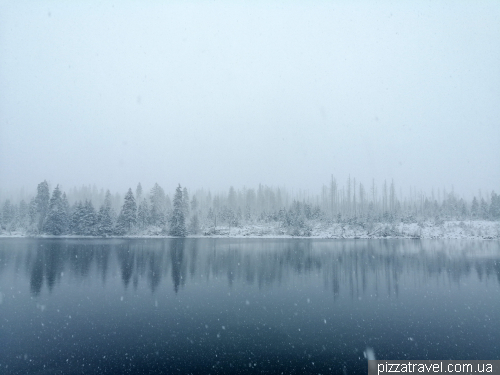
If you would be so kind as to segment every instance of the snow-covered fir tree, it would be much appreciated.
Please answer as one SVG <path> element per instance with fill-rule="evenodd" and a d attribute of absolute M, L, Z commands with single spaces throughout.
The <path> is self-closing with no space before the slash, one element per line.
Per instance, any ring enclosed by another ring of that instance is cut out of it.
<path fill-rule="evenodd" d="M 486 220 L 489 218 L 489 210 L 488 205 L 484 198 L 481 198 L 481 201 L 479 209 L 480 212 L 479 213 L 480 218 Z"/>
<path fill-rule="evenodd" d="M 136 188 L 136 192 L 135 196 L 136 202 L 140 202 L 142 198 L 142 193 L 143 191 L 141 183 L 139 182 Z"/>
<path fill-rule="evenodd" d="M 125 196 L 123 205 L 119 216 L 117 222 L 117 232 L 121 234 L 130 233 L 136 224 L 137 218 L 137 207 L 135 199 L 130 187 Z"/>
<path fill-rule="evenodd" d="M 39 184 L 37 188 L 37 195 L 35 199 L 36 207 L 36 219 L 35 217 L 37 231 L 40 232 L 42 231 L 44 222 L 46 217 L 49 206 L 50 194 L 48 184 L 45 180 Z"/>
<path fill-rule="evenodd" d="M 86 200 L 83 206 L 83 222 L 81 228 L 82 232 L 81 234 L 89 236 L 96 235 L 97 214 L 91 200 Z"/>
<path fill-rule="evenodd" d="M 173 212 L 170 218 L 170 229 L 169 234 L 172 236 L 181 237 L 185 237 L 187 233 L 185 224 L 185 220 L 183 208 L 183 198 L 182 189 L 180 183 L 176 189 L 176 190 L 173 202 Z"/>
<path fill-rule="evenodd" d="M 61 235 L 67 233 L 68 229 L 68 218 L 66 209 L 59 186 L 58 184 L 53 192 L 49 202 L 49 205 L 46 219 L 44 223 L 43 230 L 45 233 L 53 235 Z"/>
<path fill-rule="evenodd" d="M 25 200 L 21 200 L 20 204 L 19 205 L 18 216 L 17 220 L 19 228 L 23 229 L 24 230 L 28 230 L 29 228 L 29 207 Z"/>
<path fill-rule="evenodd" d="M 114 220 L 115 215 L 112 206 L 112 198 L 109 190 L 107 190 L 103 204 L 101 206 L 97 215 L 97 226 L 96 231 L 98 235 L 103 236 L 108 236 L 113 234 Z"/>
<path fill-rule="evenodd" d="M 188 229 L 188 233 L 194 235 L 199 234 L 200 230 L 200 226 L 198 216 L 196 213 L 191 216 L 191 217 Z"/>
<path fill-rule="evenodd" d="M 149 206 L 147 201 L 144 197 L 143 199 L 139 205 L 137 215 L 137 225 L 140 230 L 144 230 L 148 226 L 150 221 L 149 215 L 150 209 L 149 211 Z"/>
<path fill-rule="evenodd" d="M 69 224 L 70 228 L 70 233 L 77 235 L 81 235 L 83 234 L 84 214 L 84 209 L 82 203 L 83 202 L 78 202 L 73 206 Z"/>
<path fill-rule="evenodd" d="M 67 221 L 67 231 L 69 231 L 69 224 L 71 216 L 71 213 L 69 203 L 65 192 L 63 192 L 62 195 L 62 200 L 64 211 L 66 215 Z"/>
<path fill-rule="evenodd" d="M 193 213 L 197 213 L 198 209 L 198 202 L 196 196 L 197 195 L 193 195 L 190 205 L 192 214 Z"/>
<path fill-rule="evenodd" d="M 186 187 L 184 187 L 182 191 L 182 203 L 183 211 L 185 219 L 187 219 L 189 216 L 190 211 L 189 196 L 188 191 Z"/>
<path fill-rule="evenodd" d="M 36 233 L 37 219 L 36 199 L 33 196 L 30 201 L 28 207 L 29 223 L 28 232 L 32 233 Z"/>
<path fill-rule="evenodd" d="M 500 220 L 500 195 L 499 195 L 494 192 L 493 191 L 491 196 L 490 213 L 490 218 L 493 220 Z"/>
<path fill-rule="evenodd" d="M 190 216 L 188 231 L 189 234 L 198 234 L 201 232 L 200 217 L 200 213 L 198 201 L 196 195 L 193 195 L 191 199 L 190 206 L 191 218 Z"/>
<path fill-rule="evenodd" d="M 149 216 L 150 224 L 154 226 L 163 227 L 166 223 L 166 199 L 164 191 L 156 182 L 150 193 L 150 212 Z"/>
<path fill-rule="evenodd" d="M 16 228 L 14 218 L 15 220 L 15 208 L 14 206 L 8 198 L 4 203 L 2 210 L 1 216 L 2 218 L 1 223 L 2 228 L 10 232 Z"/>
<path fill-rule="evenodd" d="M 479 214 L 479 205 L 476 197 L 474 196 L 471 207 L 471 215 L 474 219 L 478 218 Z"/>

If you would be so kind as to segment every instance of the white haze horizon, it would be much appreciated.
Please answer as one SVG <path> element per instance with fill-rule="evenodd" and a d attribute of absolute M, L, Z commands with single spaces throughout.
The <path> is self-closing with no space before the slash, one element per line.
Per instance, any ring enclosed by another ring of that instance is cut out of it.
<path fill-rule="evenodd" d="M 171 196 L 179 183 L 193 192 L 202 189 L 219 192 L 261 185 L 319 194 L 323 185 L 328 186 L 332 174 L 341 188 L 350 176 L 369 189 L 373 178 L 378 188 L 394 179 L 398 195 L 409 196 L 410 188 L 425 192 L 447 189 L 467 198 L 500 190 L 500 3 L 494 1 L 338 2 L 226 2 L 101 2 L 0 1 L 0 194 L 4 197 L 22 190 L 31 196 L 43 180 L 67 190 L 88 185 L 123 195 L 130 187 L 134 192 L 139 181 L 147 192 L 156 182 Z"/>

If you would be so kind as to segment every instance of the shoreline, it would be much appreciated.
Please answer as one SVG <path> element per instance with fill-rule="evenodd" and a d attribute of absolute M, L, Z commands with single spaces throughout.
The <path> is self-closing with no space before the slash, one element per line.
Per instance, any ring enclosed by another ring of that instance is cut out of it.
<path fill-rule="evenodd" d="M 224 227 L 210 228 L 203 233 L 194 235 L 189 235 L 183 238 L 207 238 L 264 239 L 291 239 L 295 238 L 302 239 L 458 239 L 481 240 L 500 240 L 500 221 L 456 221 L 446 221 L 439 225 L 429 221 L 417 223 L 372 223 L 368 225 L 336 223 L 330 224 L 318 222 L 310 224 L 306 229 L 296 230 L 296 233 L 289 233 L 290 229 L 283 228 L 275 223 L 251 224 L 238 227 Z M 158 231 L 147 230 L 139 233 L 119 236 L 112 235 L 108 236 L 56 235 L 48 235 L 44 234 L 36 235 L 20 231 L 4 232 L 0 234 L 0 238 L 24 238 L 99 239 L 130 239 L 179 238 L 173 236 L 165 235 Z"/>

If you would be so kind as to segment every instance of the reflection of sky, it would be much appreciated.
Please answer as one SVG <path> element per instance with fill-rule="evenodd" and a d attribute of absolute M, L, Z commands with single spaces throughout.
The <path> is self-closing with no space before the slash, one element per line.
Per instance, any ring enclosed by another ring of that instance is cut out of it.
<path fill-rule="evenodd" d="M 473 254 L 499 254 L 496 242 L 386 241 L 264 240 L 187 239 L 183 240 L 48 240 L 0 240 L 0 290 L 2 294 L 2 315 L 9 323 L 3 325 L 0 341 L 6 349 L 0 356 L 0 361 L 25 371 L 24 364 L 15 360 L 17 353 L 25 353 L 37 364 L 66 365 L 66 357 L 74 366 L 81 366 L 85 357 L 103 368 L 113 368 L 113 363 L 123 363 L 125 355 L 141 357 L 159 352 L 155 360 L 163 366 L 188 366 L 215 364 L 223 358 L 228 361 L 255 356 L 257 362 L 271 358 L 287 358 L 297 365 L 312 366 L 311 362 L 334 365 L 346 363 L 349 368 L 360 366 L 358 360 L 366 346 L 373 347 L 378 358 L 444 359 L 493 359 L 500 326 L 496 312 L 500 307 L 499 258 L 474 257 Z M 146 364 L 127 359 L 136 368 L 151 369 Z M 457 256 L 450 256 L 448 249 L 454 244 Z M 59 349 L 65 360 L 59 360 Z"/>

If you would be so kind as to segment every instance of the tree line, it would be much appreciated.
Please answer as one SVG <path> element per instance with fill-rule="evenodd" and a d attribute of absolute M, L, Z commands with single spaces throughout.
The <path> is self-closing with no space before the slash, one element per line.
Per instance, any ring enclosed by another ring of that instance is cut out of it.
<path fill-rule="evenodd" d="M 397 193 L 393 182 L 377 187 L 373 181 L 370 189 L 350 178 L 344 186 L 340 187 L 332 176 L 329 187 L 324 185 L 319 195 L 313 195 L 303 192 L 291 194 L 285 189 L 259 185 L 257 189 L 235 189 L 231 186 L 227 192 L 214 194 L 200 189 L 190 196 L 187 188 L 178 185 L 171 199 L 157 183 L 145 194 L 139 182 L 134 192 L 130 187 L 123 198 L 106 191 L 101 202 L 96 204 L 95 198 L 75 199 L 78 195 L 73 190 L 73 202 L 70 206 L 68 196 L 57 186 L 50 192 L 48 181 L 38 183 L 36 195 L 27 203 L 24 199 L 17 204 L 8 199 L 3 202 L 0 212 L 1 231 L 19 231 L 31 234 L 105 236 L 143 234 L 183 237 L 189 234 L 207 234 L 216 233 L 218 227 L 240 227 L 247 224 L 276 223 L 288 234 L 307 236 L 313 222 L 364 224 L 376 222 L 392 223 L 401 222 L 416 222 L 432 220 L 438 225 L 445 220 L 500 220 L 500 196 L 493 192 L 485 197 L 474 197 L 469 201 L 459 197 L 452 191 L 429 195 L 413 190 L 406 198 Z"/>
<path fill-rule="evenodd" d="M 58 184 L 50 194 L 48 182 L 44 181 L 37 186 L 37 195 L 27 204 L 23 199 L 18 205 L 12 204 L 8 199 L 3 204 L 1 217 L 2 229 L 8 231 L 23 230 L 30 234 L 67 235 L 68 234 L 90 236 L 107 236 L 132 234 L 151 226 L 159 228 L 157 234 L 166 234 L 178 237 L 183 237 L 187 235 L 185 220 L 185 202 L 180 184 L 175 191 L 172 210 L 167 210 L 165 195 L 162 188 L 157 185 L 152 189 L 150 197 L 151 207 L 145 198 L 138 206 L 134 194 L 130 188 L 125 195 L 122 206 L 118 213 L 113 207 L 111 194 L 108 189 L 105 195 L 104 201 L 97 210 L 92 201 L 88 199 L 76 202 L 71 207 L 65 192 L 61 191 Z M 140 184 L 137 191 L 141 191 Z"/>

